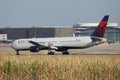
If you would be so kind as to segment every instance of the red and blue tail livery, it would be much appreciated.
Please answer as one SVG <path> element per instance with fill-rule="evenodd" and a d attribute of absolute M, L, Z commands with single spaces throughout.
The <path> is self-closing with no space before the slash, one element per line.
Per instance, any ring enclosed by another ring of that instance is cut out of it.
<path fill-rule="evenodd" d="M 106 30 L 106 26 L 108 21 L 109 15 L 105 15 L 101 22 L 100 22 L 98 26 L 95 30 L 91 35 L 92 36 L 97 37 L 101 37 L 102 39 Z"/>

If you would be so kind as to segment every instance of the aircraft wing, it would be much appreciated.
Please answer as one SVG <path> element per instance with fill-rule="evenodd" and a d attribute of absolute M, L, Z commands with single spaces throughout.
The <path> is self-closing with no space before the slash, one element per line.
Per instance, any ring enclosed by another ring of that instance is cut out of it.
<path fill-rule="evenodd" d="M 43 47 L 41 48 L 46 47 L 53 49 L 59 49 L 56 47 L 52 45 L 54 44 L 50 43 L 40 42 L 33 41 L 29 41 L 29 43 L 33 44 L 39 47 Z"/>
<path fill-rule="evenodd" d="M 41 46 L 42 45 L 37 42 L 33 41 L 30 41 L 28 42 L 37 46 Z"/>

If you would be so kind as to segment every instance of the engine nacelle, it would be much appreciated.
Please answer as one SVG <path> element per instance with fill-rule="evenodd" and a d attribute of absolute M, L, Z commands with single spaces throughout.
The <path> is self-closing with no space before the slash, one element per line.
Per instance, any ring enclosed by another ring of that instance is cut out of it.
<path fill-rule="evenodd" d="M 55 49 L 55 51 L 61 51 L 59 52 L 66 51 L 67 51 L 67 48 L 61 47 L 57 48 L 59 49 Z"/>
<path fill-rule="evenodd" d="M 31 46 L 30 49 L 31 52 L 38 52 L 40 50 L 39 47 L 35 46 Z"/>

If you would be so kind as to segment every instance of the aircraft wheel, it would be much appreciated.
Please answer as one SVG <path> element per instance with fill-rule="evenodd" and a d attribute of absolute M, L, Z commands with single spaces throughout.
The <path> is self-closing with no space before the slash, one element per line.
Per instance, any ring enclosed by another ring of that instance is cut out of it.
<path fill-rule="evenodd" d="M 54 52 L 48 52 L 48 55 L 54 55 Z"/>
<path fill-rule="evenodd" d="M 69 52 L 63 52 L 63 55 L 69 55 Z"/>

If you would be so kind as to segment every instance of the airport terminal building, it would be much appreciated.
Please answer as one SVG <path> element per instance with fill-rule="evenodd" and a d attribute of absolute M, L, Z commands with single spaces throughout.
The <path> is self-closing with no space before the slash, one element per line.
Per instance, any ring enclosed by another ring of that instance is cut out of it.
<path fill-rule="evenodd" d="M 74 32 L 74 36 L 78 37 L 81 36 L 87 36 L 91 34 L 95 29 L 98 25 L 100 23 L 78 23 L 73 25 Z M 117 23 L 108 23 L 106 33 L 105 31 L 105 36 L 103 37 L 107 38 L 108 42 L 111 43 L 118 41 L 120 41 L 120 26 L 119 28 Z"/>

